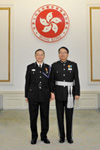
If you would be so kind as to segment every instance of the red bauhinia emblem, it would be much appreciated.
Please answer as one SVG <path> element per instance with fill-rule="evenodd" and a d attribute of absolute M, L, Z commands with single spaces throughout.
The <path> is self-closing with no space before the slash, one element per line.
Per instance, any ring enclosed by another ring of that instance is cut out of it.
<path fill-rule="evenodd" d="M 69 22 L 69 18 L 66 12 L 60 7 L 56 5 L 48 4 L 49 5 L 45 5 L 36 10 L 32 17 L 31 21 L 31 25 L 33 33 L 41 40 L 49 43 L 58 41 L 59 40 L 63 38 L 67 33 L 68 32 L 70 23 Z"/>

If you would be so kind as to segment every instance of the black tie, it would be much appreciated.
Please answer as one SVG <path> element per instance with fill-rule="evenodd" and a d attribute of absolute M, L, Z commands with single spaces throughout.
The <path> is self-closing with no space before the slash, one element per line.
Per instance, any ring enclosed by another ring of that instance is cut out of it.
<path fill-rule="evenodd" d="M 41 65 L 38 66 L 41 68 Z"/>

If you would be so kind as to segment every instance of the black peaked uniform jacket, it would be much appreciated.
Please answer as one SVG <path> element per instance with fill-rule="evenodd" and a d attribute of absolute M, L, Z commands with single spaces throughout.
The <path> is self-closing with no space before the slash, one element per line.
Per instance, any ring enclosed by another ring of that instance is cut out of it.
<path fill-rule="evenodd" d="M 25 91 L 25 97 L 29 99 L 35 99 L 33 100 L 38 102 L 45 101 L 48 99 L 49 101 L 50 95 L 50 77 L 49 79 L 51 69 L 49 65 L 43 63 L 43 64 L 42 68 L 39 68 L 37 64 L 38 63 L 33 63 L 29 65 L 28 64 L 26 74 L 25 78 L 26 76 Z"/>
<path fill-rule="evenodd" d="M 56 100 L 62 101 L 66 101 L 68 96 L 68 87 L 66 86 L 67 87 L 55 85 L 55 81 L 60 81 L 71 82 L 75 81 L 75 85 L 73 87 L 73 92 L 72 90 L 73 96 L 78 95 L 80 95 L 80 85 L 79 81 L 78 72 L 77 64 L 74 62 L 67 60 L 66 62 L 58 61 L 52 64 L 51 71 L 51 92 L 55 93 L 55 96 Z"/>

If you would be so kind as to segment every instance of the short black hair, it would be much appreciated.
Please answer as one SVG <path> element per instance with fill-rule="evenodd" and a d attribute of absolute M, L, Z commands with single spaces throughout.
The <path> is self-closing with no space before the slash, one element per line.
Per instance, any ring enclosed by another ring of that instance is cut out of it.
<path fill-rule="evenodd" d="M 65 49 L 67 52 L 68 54 L 69 52 L 69 51 L 67 47 L 62 46 L 62 48 L 61 46 L 58 50 L 58 54 L 59 53 L 61 49 Z"/>
<path fill-rule="evenodd" d="M 44 50 L 40 49 L 37 49 L 35 52 L 35 56 L 38 51 L 42 51 L 44 54 L 45 56 L 45 54 Z"/>

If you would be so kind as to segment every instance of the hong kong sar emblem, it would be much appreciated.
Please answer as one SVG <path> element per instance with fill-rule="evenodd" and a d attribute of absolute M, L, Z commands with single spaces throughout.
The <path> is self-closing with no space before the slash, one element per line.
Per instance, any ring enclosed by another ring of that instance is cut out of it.
<path fill-rule="evenodd" d="M 50 4 L 46 5 L 45 5 L 36 10 L 32 17 L 31 22 L 31 27 L 34 34 L 41 40 L 49 43 L 58 41 L 59 40 L 63 38 L 68 32 L 70 24 L 69 18 L 66 12 L 60 7 L 56 5 Z"/>

